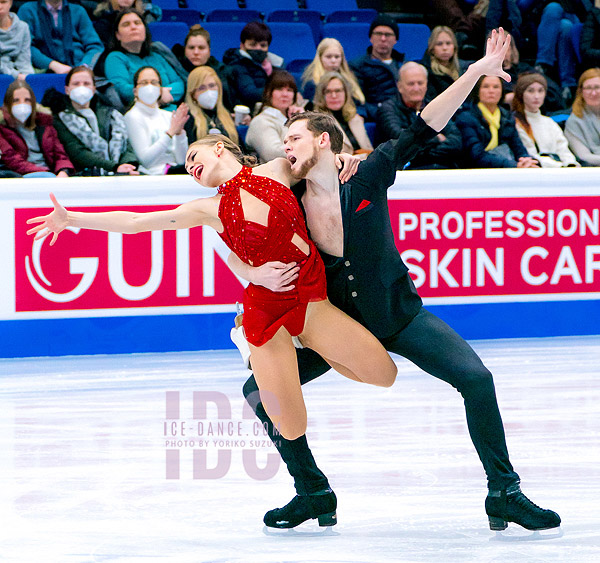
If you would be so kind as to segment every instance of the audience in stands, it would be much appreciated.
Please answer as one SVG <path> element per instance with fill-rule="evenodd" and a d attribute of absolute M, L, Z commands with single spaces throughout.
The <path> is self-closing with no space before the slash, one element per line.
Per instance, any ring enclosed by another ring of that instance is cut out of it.
<path fill-rule="evenodd" d="M 26 23 L 20 20 L 16 13 L 10 11 L 12 4 L 12 0 L 0 0 L 0 74 L 11 75 L 14 79 L 25 80 L 25 76 L 34 72 L 31 62 L 31 39 L 29 27 Z"/>
<path fill-rule="evenodd" d="M 336 72 L 340 73 L 351 87 L 352 97 L 356 105 L 361 105 L 365 103 L 365 97 L 354 74 L 350 68 L 346 59 L 342 45 L 336 38 L 324 38 L 318 45 L 314 59 L 306 68 L 302 76 L 302 91 L 304 98 L 312 100 L 314 96 L 316 86 L 320 81 L 322 76 L 328 72 Z"/>
<path fill-rule="evenodd" d="M 185 83 L 187 79 L 187 73 L 173 54 L 165 45 L 159 42 L 152 42 L 150 33 L 146 24 L 139 13 L 132 9 L 126 9 L 118 13 L 115 22 L 115 33 L 112 39 L 111 47 L 104 64 L 104 72 L 107 79 L 114 84 L 124 104 L 130 104 L 134 99 L 134 85 L 132 77 L 142 67 L 151 66 L 160 74 L 162 87 L 159 100 L 159 104 L 167 106 L 181 101 L 185 94 Z M 170 105 L 169 110 L 176 106 Z"/>
<path fill-rule="evenodd" d="M 417 115 L 427 103 L 428 77 L 427 69 L 422 65 L 415 62 L 407 62 L 400 69 L 400 78 L 398 82 L 398 95 L 394 98 L 386 101 L 380 106 L 377 117 L 377 137 L 381 142 L 397 138 L 416 121 Z M 422 150 L 413 158 L 408 169 L 457 168 L 460 160 L 462 145 L 461 135 L 457 127 L 453 122 L 449 122 L 445 128 L 432 139 L 425 143 Z"/>
<path fill-rule="evenodd" d="M 278 157 L 285 157 L 283 141 L 287 130 L 285 126 L 287 119 L 296 113 L 304 111 L 301 107 L 295 105 L 298 90 L 294 77 L 285 70 L 274 70 L 267 81 L 264 90 L 262 111 L 252 119 L 246 135 L 245 142 L 248 149 L 254 151 L 263 163 Z"/>
<path fill-rule="evenodd" d="M 22 176 L 21 175 L 17 173 L 7 169 L 2 161 L 2 154 L 0 150 L 0 178 L 19 178 Z"/>
<path fill-rule="evenodd" d="M 458 46 L 456 38 L 454 34 L 450 28 L 446 26 L 437 26 L 432 31 L 430 35 L 426 52 L 422 62 L 427 69 L 428 75 L 428 98 L 432 99 L 442 92 L 462 75 L 468 66 L 467 62 L 458 58 Z"/>
<path fill-rule="evenodd" d="M 569 149 L 567 140 L 560 126 L 552 118 L 542 115 L 540 109 L 544 103 L 547 87 L 546 77 L 538 73 L 529 73 L 520 76 L 515 87 L 512 105 L 520 138 L 528 153 L 539 162 L 543 168 L 573 167 L 579 165 L 574 155 Z"/>
<path fill-rule="evenodd" d="M 193 69 L 188 78 L 185 102 L 188 107 L 192 118 L 187 121 L 185 128 L 189 144 L 207 135 L 215 133 L 225 135 L 238 145 L 239 139 L 236 127 L 231 115 L 223 103 L 223 93 L 221 80 L 214 69 L 208 66 L 200 66 Z"/>
<path fill-rule="evenodd" d="M 580 161 L 589 166 L 600 166 L 600 68 L 592 68 L 583 72 L 579 80 L 571 114 L 567 120 L 565 128 L 565 133 L 571 149 Z"/>
<path fill-rule="evenodd" d="M 78 173 L 83 175 L 98 176 L 112 173 L 138 175 L 137 167 L 139 162 L 129 142 L 127 130 L 123 116 L 108 104 L 96 90 L 94 72 L 87 67 L 79 66 L 72 69 L 65 79 L 65 95 L 45 96 L 43 102 L 50 106 L 55 116 L 55 126 L 59 137 Z"/>
<path fill-rule="evenodd" d="M 362 154 L 366 156 L 373 151 L 373 147 L 366 131 L 363 118 L 358 114 L 352 98 L 352 89 L 350 85 L 340 72 L 325 72 L 317 86 L 313 106 L 313 111 L 331 114 L 339 124 L 343 132 L 343 152 L 354 154 Z"/>
<path fill-rule="evenodd" d="M 399 38 L 399 28 L 394 19 L 385 14 L 380 14 L 371 23 L 369 33 L 371 45 L 367 50 L 366 54 L 350 63 L 351 67 L 355 74 L 366 99 L 364 116 L 371 121 L 375 120 L 378 106 L 386 100 L 395 97 L 397 90 L 398 70 L 405 56 L 393 49 Z"/>
<path fill-rule="evenodd" d="M 100 38 L 107 47 L 113 32 L 116 18 L 119 12 L 129 8 L 132 8 L 142 15 L 145 22 L 149 23 L 160 20 L 162 16 L 162 9 L 157 5 L 141 0 L 107 0 L 98 3 L 93 13 L 93 24 Z"/>
<path fill-rule="evenodd" d="M 10 84 L 5 94 L 0 119 L 0 151 L 3 163 L 7 169 L 26 177 L 67 177 L 74 172 L 74 167 L 58 137 L 50 110 L 36 104 L 35 93 L 25 81 L 16 80 Z"/>
<path fill-rule="evenodd" d="M 227 68 L 224 64 L 211 55 L 210 46 L 210 33 L 199 24 L 194 24 L 190 29 L 185 39 L 183 47 L 181 44 L 175 44 L 172 49 L 173 53 L 186 71 L 191 72 L 196 68 L 202 66 L 207 66 L 212 68 L 217 74 L 221 82 L 223 91 L 223 104 L 231 111 L 233 107 L 229 90 Z"/>
<path fill-rule="evenodd" d="M 433 8 L 440 23 L 451 28 L 455 32 L 460 49 L 461 56 L 468 59 L 477 59 L 482 51 L 485 32 L 485 20 L 489 6 L 490 0 L 480 0 L 475 4 L 457 0 L 432 0 Z"/>
<path fill-rule="evenodd" d="M 104 49 L 104 45 L 98 36 L 86 11 L 81 5 L 62 0 L 38 0 L 24 3 L 18 11 L 18 17 L 29 25 L 31 36 L 31 51 L 32 63 L 35 68 L 60 74 L 66 74 L 75 66 L 86 64 L 93 66 Z"/>
<path fill-rule="evenodd" d="M 530 156 L 521 141 L 517 131 L 514 119 L 509 111 L 498 106 L 503 96 L 502 83 L 500 77 L 488 76 L 482 78 L 475 87 L 475 99 L 479 101 L 475 106 L 460 113 L 455 121 L 462 134 L 464 150 L 466 154 L 466 166 L 476 168 L 522 168 L 539 167 L 538 162 Z"/>
<path fill-rule="evenodd" d="M 272 40 L 272 33 L 266 24 L 258 22 L 249 22 L 242 30 L 240 37 L 240 47 L 228 49 L 223 56 L 223 61 L 227 67 L 229 75 L 229 87 L 233 105 L 241 104 L 253 109 L 255 105 L 263 99 L 263 92 L 268 79 L 275 69 L 283 68 L 284 61 L 282 57 L 270 52 L 269 47 Z"/>
<path fill-rule="evenodd" d="M 125 121 L 129 138 L 140 165 L 138 170 L 145 174 L 157 175 L 179 173 L 185 173 L 184 165 L 185 157 L 188 146 L 187 136 L 184 130 L 185 124 L 189 117 L 188 108 L 185 103 L 181 104 L 174 113 L 158 107 L 163 87 L 160 74 L 153 67 L 141 67 L 134 75 L 134 90 L 135 104 L 125 115 Z"/>
<path fill-rule="evenodd" d="M 554 67 L 558 62 L 558 71 L 562 94 L 565 104 L 570 105 L 577 82 L 576 77 L 576 67 L 577 61 L 575 41 L 576 36 L 574 32 L 575 26 L 586 19 L 587 12 L 581 0 L 562 0 L 546 2 L 537 31 L 537 45 L 536 70 L 547 76 L 552 75 Z"/>
<path fill-rule="evenodd" d="M 600 3 L 596 3 L 587 14 L 581 34 L 580 47 L 581 60 L 583 68 L 600 67 Z"/>

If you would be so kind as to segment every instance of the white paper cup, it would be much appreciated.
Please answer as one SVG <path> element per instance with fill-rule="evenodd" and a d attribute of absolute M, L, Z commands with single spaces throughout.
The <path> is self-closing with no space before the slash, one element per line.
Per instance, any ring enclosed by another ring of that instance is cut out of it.
<path fill-rule="evenodd" d="M 237 105 L 232 109 L 234 109 L 235 123 L 236 126 L 241 125 L 243 120 L 245 116 L 250 114 L 250 108 L 246 106 L 242 105 Z"/>

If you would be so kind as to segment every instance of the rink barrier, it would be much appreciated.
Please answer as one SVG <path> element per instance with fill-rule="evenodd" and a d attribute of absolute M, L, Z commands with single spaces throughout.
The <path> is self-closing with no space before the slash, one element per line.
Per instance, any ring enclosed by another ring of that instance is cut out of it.
<path fill-rule="evenodd" d="M 127 353 L 233 348 L 228 336 L 235 313 L 235 302 L 241 300 L 243 285 L 226 267 L 227 248 L 212 228 L 204 227 L 184 231 L 130 235 L 81 230 L 62 233 L 53 248 L 47 242 L 35 243 L 25 233 L 27 219 L 50 211 L 48 192 L 52 190 L 66 207 L 77 210 L 158 210 L 215 193 L 201 187 L 186 176 L 152 178 L 94 178 L 1 180 L 3 233 L 1 280 L 4 295 L 0 303 L 0 357 Z M 597 169 L 589 168 L 549 170 L 461 170 L 400 173 L 388 194 L 392 231 L 427 308 L 469 339 L 600 334 L 600 192 Z"/>

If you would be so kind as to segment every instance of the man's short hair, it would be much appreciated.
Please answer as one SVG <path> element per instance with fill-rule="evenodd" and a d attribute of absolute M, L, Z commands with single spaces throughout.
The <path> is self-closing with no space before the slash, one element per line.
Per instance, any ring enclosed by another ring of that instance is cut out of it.
<path fill-rule="evenodd" d="M 258 42 L 265 41 L 270 45 L 272 39 L 272 35 L 269 28 L 266 24 L 256 21 L 250 22 L 242 29 L 240 38 L 241 44 L 248 40 L 253 40 Z"/>
<path fill-rule="evenodd" d="M 332 152 L 336 154 L 341 153 L 343 146 L 343 134 L 341 129 L 334 117 L 328 114 L 313 112 L 304 112 L 292 116 L 286 123 L 287 127 L 298 121 L 305 120 L 307 129 L 313 133 L 315 138 L 325 132 L 329 135 Z"/>
<path fill-rule="evenodd" d="M 410 61 L 403 63 L 399 70 L 398 77 L 398 82 L 402 81 L 402 74 L 404 70 L 420 70 L 423 74 L 427 81 L 428 75 L 427 68 L 423 65 L 414 61 Z"/>

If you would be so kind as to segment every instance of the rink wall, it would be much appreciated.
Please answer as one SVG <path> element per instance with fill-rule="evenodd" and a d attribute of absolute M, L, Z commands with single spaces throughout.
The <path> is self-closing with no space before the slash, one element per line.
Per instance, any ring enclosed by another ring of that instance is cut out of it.
<path fill-rule="evenodd" d="M 226 267 L 227 248 L 212 229 L 203 227 L 190 230 L 122 235 L 75 229 L 62 233 L 54 247 L 26 236 L 26 219 L 49 212 L 48 192 L 52 190 L 66 207 L 76 210 L 156 210 L 215 193 L 197 186 L 190 177 L 74 178 L 67 180 L 0 180 L 2 246 L 1 244 L 0 357 L 11 357 L 232 348 L 229 338 L 236 302 L 241 300 L 243 285 Z M 402 172 L 388 194 L 392 225 L 398 246 L 428 309 L 442 317 L 467 339 L 600 334 L 600 173 L 596 168 L 545 170 L 474 170 Z"/>

